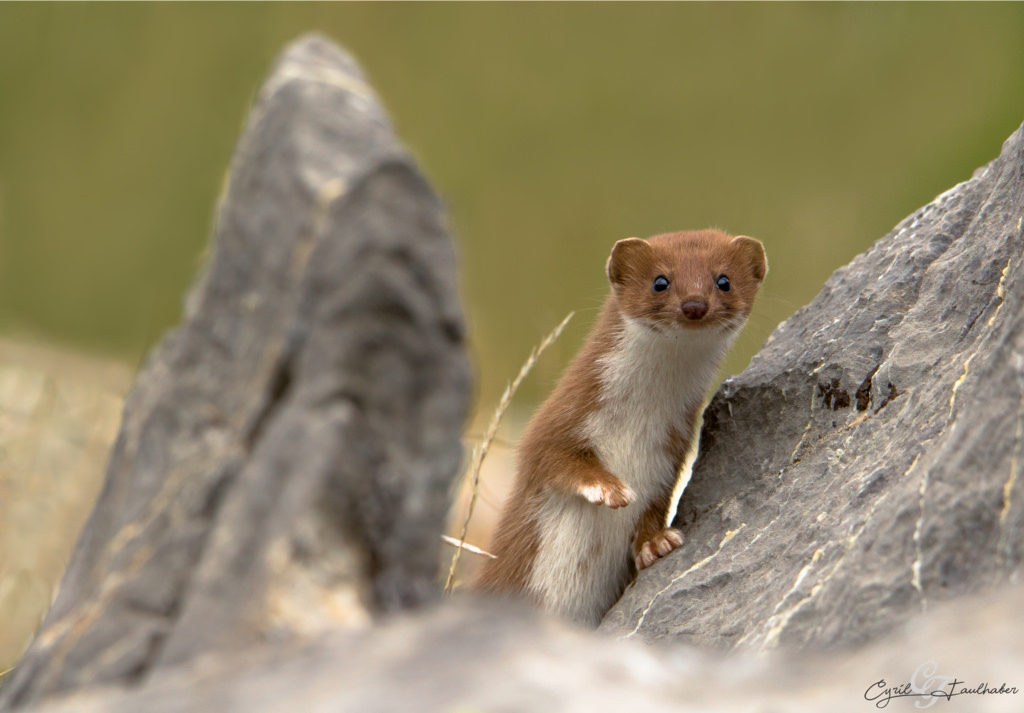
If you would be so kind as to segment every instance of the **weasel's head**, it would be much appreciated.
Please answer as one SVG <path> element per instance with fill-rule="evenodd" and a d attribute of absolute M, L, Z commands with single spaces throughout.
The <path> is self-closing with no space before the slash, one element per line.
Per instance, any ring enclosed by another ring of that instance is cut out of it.
<path fill-rule="evenodd" d="M 745 236 L 731 237 L 718 229 L 658 235 L 648 239 L 628 238 L 616 243 L 607 264 L 607 272 L 618 307 L 623 315 L 658 331 L 673 329 L 708 329 L 739 330 L 749 315 L 756 295 L 767 273 L 767 262 L 763 246 L 759 241 Z"/>

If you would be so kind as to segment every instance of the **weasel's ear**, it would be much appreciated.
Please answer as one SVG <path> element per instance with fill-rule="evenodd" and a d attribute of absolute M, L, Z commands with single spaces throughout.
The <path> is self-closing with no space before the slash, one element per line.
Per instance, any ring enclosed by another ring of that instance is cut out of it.
<path fill-rule="evenodd" d="M 738 236 L 733 238 L 731 245 L 744 262 L 749 265 L 752 275 L 759 283 L 763 282 L 768 270 L 767 258 L 762 243 L 755 239 L 745 236 Z"/>
<path fill-rule="evenodd" d="M 644 240 L 632 237 L 617 242 L 614 246 L 606 266 L 606 273 L 613 286 L 620 286 L 625 282 L 629 275 L 635 273 L 638 267 L 649 259 L 651 254 L 651 246 Z"/>

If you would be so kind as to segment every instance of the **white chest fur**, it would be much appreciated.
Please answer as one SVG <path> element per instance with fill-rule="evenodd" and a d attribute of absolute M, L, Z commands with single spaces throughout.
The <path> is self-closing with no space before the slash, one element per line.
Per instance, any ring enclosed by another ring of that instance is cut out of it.
<path fill-rule="evenodd" d="M 671 433 L 687 426 L 688 416 L 702 405 L 705 393 L 734 334 L 715 330 L 674 330 L 669 333 L 658 333 L 627 319 L 617 341 L 617 348 L 599 361 L 601 390 L 600 408 L 589 414 L 581 434 L 591 444 L 605 468 L 632 487 L 638 500 L 625 508 L 614 510 L 589 503 L 581 497 L 550 496 L 540 512 L 540 546 L 531 575 L 530 588 L 549 610 L 588 625 L 596 625 L 621 591 L 629 575 L 629 547 L 638 522 L 655 495 L 679 476 L 666 447 Z M 687 441 L 693 434 L 683 433 Z"/>

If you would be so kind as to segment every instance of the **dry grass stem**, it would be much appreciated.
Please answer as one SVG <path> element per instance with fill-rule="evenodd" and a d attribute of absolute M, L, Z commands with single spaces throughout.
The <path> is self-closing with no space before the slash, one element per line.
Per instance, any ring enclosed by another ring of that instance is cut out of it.
<path fill-rule="evenodd" d="M 442 535 L 442 540 L 444 543 L 456 548 L 460 547 L 470 553 L 488 557 L 492 559 L 496 559 L 496 556 L 487 551 L 458 539 L 447 535 Z"/>
<path fill-rule="evenodd" d="M 479 492 L 481 466 L 496 435 L 503 416 L 509 406 L 514 395 L 541 355 L 560 335 L 575 313 L 571 311 L 554 330 L 550 333 L 534 348 L 513 382 L 506 387 L 481 443 L 474 449 L 469 472 L 472 484 L 470 501 L 456 549 L 453 555 L 445 587 L 445 594 L 449 594 L 454 586 L 456 569 L 463 549 L 468 549 L 464 542 Z"/>

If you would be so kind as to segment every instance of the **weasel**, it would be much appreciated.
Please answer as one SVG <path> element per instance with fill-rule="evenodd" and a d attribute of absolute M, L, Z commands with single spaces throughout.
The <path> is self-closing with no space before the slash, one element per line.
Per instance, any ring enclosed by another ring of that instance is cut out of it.
<path fill-rule="evenodd" d="M 518 451 L 516 480 L 494 535 L 491 550 L 497 559 L 487 560 L 473 585 L 479 591 L 524 595 L 545 610 L 589 626 L 596 626 L 635 574 L 682 545 L 682 534 L 665 523 L 681 465 L 691 446 L 707 390 L 727 350 L 746 321 L 768 268 L 762 243 L 745 236 L 733 237 L 715 229 L 624 239 L 615 244 L 605 268 L 612 290 L 589 337 L 552 393 L 529 422 Z"/>

